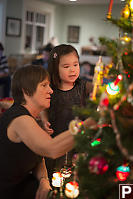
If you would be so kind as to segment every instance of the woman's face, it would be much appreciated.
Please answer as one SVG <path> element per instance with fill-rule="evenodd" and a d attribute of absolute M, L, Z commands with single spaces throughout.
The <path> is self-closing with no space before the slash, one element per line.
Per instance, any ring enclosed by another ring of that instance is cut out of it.
<path fill-rule="evenodd" d="M 51 95 L 53 92 L 53 91 L 50 86 L 50 83 L 47 77 L 46 79 L 39 83 L 35 92 L 32 97 L 32 99 L 33 103 L 34 103 L 39 106 L 44 108 L 45 109 L 50 107 L 50 103 Z"/>

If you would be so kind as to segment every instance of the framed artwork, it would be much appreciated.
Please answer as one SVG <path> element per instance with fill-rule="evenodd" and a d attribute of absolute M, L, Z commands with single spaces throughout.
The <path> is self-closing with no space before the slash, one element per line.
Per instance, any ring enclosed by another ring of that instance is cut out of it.
<path fill-rule="evenodd" d="M 79 39 L 80 27 L 78 26 L 68 26 L 67 42 L 70 43 L 79 43 Z"/>
<path fill-rule="evenodd" d="M 8 17 L 6 19 L 6 36 L 20 37 L 21 35 L 21 19 Z"/>

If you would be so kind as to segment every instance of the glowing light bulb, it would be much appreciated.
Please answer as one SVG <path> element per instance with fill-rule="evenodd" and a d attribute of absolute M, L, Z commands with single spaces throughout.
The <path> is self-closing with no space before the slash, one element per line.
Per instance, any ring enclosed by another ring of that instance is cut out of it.
<path fill-rule="evenodd" d="M 113 95 L 115 95 L 119 93 L 119 89 L 118 85 L 115 86 L 113 82 L 112 82 L 108 84 L 106 88 L 108 94 Z"/>
<path fill-rule="evenodd" d="M 132 12 L 133 10 L 133 0 L 131 0 L 129 4 L 130 4 L 130 8 Z"/>
<path fill-rule="evenodd" d="M 98 145 L 101 144 L 101 139 L 99 138 L 97 139 L 91 143 L 92 148 L 93 147 Z"/>
<path fill-rule="evenodd" d="M 65 189 L 65 195 L 69 198 L 77 198 L 79 194 L 79 187 L 77 182 L 73 181 L 68 183 L 67 182 Z"/>
<path fill-rule="evenodd" d="M 130 14 L 130 10 L 128 4 L 126 4 L 126 6 L 122 9 L 121 14 L 121 16 L 127 19 L 128 19 L 128 18 Z"/>
<path fill-rule="evenodd" d="M 124 36 L 120 37 L 120 39 L 124 45 L 125 41 L 127 43 L 131 41 L 131 37 L 127 35 L 129 34 L 125 33 L 124 32 Z"/>
<path fill-rule="evenodd" d="M 52 184 L 54 187 L 59 187 L 63 186 L 63 177 L 60 172 L 55 172 L 57 173 L 53 173 Z"/>

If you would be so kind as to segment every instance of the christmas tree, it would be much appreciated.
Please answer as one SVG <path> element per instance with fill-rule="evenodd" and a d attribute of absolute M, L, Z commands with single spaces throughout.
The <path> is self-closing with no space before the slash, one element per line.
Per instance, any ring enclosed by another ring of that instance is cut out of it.
<path fill-rule="evenodd" d="M 93 82 L 93 89 L 92 96 L 88 99 L 86 108 L 74 107 L 75 116 L 82 117 L 80 116 L 90 117 L 97 121 L 97 125 L 86 129 L 83 127 L 82 122 L 76 119 L 74 124 L 77 124 L 79 130 L 75 137 L 76 146 L 75 147 L 77 152 L 74 156 L 72 162 L 72 166 L 70 167 L 65 166 L 60 172 L 54 174 L 52 182 L 56 187 L 49 198 L 56 198 L 105 199 L 119 199 L 119 184 L 133 184 L 133 146 L 132 142 L 133 134 L 133 0 L 126 0 L 119 19 L 114 19 L 112 16 L 112 10 L 113 0 L 110 0 L 109 8 L 106 20 L 119 28 L 119 38 L 115 40 L 103 37 L 99 38 L 100 42 L 107 47 L 108 54 L 112 57 L 112 62 L 106 66 L 102 61 L 101 56 L 95 67 L 95 72 Z"/>

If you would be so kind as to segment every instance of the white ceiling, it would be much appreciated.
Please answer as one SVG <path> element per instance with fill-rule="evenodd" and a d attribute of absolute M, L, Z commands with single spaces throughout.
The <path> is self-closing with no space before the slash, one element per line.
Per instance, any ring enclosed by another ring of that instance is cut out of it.
<path fill-rule="evenodd" d="M 71 2 L 68 0 L 51 0 L 54 2 L 64 4 L 70 5 L 68 4 L 73 4 L 78 5 L 76 4 L 80 5 L 78 4 L 82 5 L 97 4 L 109 4 L 110 2 L 110 0 L 78 0 L 75 2 Z M 122 0 L 114 0 L 113 3 L 116 4 L 120 4 Z"/>

